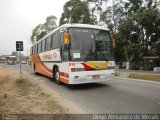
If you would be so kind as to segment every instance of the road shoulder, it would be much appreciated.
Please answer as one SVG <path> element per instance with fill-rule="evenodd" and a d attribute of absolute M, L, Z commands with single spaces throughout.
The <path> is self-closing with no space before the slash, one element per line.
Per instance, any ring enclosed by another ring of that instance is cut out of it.
<path fill-rule="evenodd" d="M 68 100 L 63 98 L 56 98 L 55 94 L 60 94 L 55 91 L 54 94 L 46 90 L 44 86 L 40 83 L 37 83 L 36 79 L 31 76 L 29 76 L 25 74 L 23 74 L 23 80 L 19 80 L 19 72 L 11 68 L 5 68 L 1 66 L 0 67 L 0 113 L 6 113 L 18 114 L 22 113 L 27 114 L 79 114 L 86 113 L 83 109 L 79 108 L 79 107 Z"/>

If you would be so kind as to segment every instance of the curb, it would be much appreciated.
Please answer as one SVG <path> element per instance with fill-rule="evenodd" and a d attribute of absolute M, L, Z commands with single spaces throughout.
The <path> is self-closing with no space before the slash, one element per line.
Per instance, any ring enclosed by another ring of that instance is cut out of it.
<path fill-rule="evenodd" d="M 159 82 L 151 80 L 147 80 L 139 79 L 127 78 L 122 78 L 128 80 L 136 81 L 147 82 L 152 83 L 156 83 L 160 84 L 160 80 Z M 123 77 L 113 77 L 116 78 L 121 78 Z"/>

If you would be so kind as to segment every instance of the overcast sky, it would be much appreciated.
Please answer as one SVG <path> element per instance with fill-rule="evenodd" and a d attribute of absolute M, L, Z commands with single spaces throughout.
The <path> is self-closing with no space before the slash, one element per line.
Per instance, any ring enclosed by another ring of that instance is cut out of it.
<path fill-rule="evenodd" d="M 24 41 L 24 52 L 23 52 L 26 56 L 27 52 L 27 48 L 29 52 L 31 43 L 30 42 L 30 38 L 32 31 L 38 24 L 46 22 L 45 21 L 47 16 L 53 15 L 57 17 L 58 18 L 57 23 L 58 26 L 60 16 L 63 11 L 63 5 L 69 0 L 0 0 L 0 55 L 10 55 L 16 48 L 16 41 Z"/>

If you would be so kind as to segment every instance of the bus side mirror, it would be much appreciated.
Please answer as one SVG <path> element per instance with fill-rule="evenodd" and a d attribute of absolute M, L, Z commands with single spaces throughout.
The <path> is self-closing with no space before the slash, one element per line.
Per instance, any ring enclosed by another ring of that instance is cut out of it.
<path fill-rule="evenodd" d="M 114 37 L 112 37 L 112 48 L 115 48 L 116 46 L 116 41 Z"/>
<path fill-rule="evenodd" d="M 65 34 L 64 32 L 64 43 L 65 45 L 69 45 L 70 43 L 70 35 L 67 31 Z"/>

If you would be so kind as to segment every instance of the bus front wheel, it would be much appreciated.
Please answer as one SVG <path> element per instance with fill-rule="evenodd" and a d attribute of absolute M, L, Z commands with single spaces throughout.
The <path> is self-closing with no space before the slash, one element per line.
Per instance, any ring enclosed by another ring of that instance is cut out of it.
<path fill-rule="evenodd" d="M 37 74 L 36 69 L 36 65 L 34 63 L 34 73 Z"/>
<path fill-rule="evenodd" d="M 59 84 L 61 84 L 60 77 L 60 73 L 57 67 L 54 68 L 53 76 L 54 80 L 57 80 L 55 81 Z"/>

